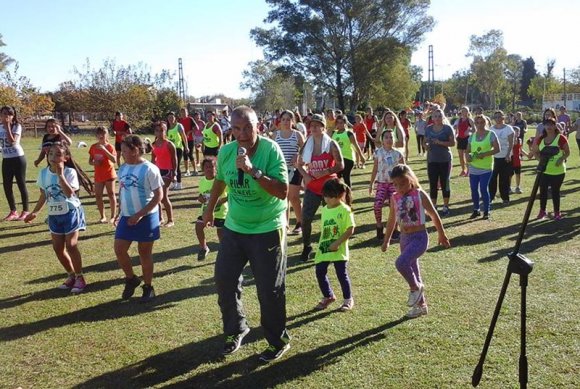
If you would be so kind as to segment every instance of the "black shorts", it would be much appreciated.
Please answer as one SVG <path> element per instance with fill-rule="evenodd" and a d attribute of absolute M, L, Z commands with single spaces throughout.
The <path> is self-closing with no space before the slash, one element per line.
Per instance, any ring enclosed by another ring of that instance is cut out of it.
<path fill-rule="evenodd" d="M 121 146 L 122 142 L 115 142 L 115 150 L 117 151 L 121 151 Z"/>
<path fill-rule="evenodd" d="M 205 146 L 203 151 L 203 155 L 206 156 L 216 156 L 218 155 L 219 147 L 209 147 Z"/>
<path fill-rule="evenodd" d="M 456 138 L 457 144 L 457 149 L 460 150 L 466 150 L 468 145 L 468 139 L 470 138 L 466 137 L 468 138 Z"/>
<path fill-rule="evenodd" d="M 300 186 L 302 181 L 302 176 L 299 170 L 298 169 L 294 169 L 292 175 L 292 170 L 289 170 L 289 184 L 292 185 Z"/>
<path fill-rule="evenodd" d="M 512 170 L 512 175 L 515 174 L 521 174 L 521 167 L 513 167 Z"/>
<path fill-rule="evenodd" d="M 160 173 L 162 177 L 162 179 L 167 180 L 172 180 L 175 175 L 175 171 L 172 169 L 160 169 Z"/>
<path fill-rule="evenodd" d="M 225 219 L 217 218 L 215 218 L 213 223 L 216 228 L 222 228 L 224 227 Z M 197 219 L 198 222 L 202 222 L 203 220 L 202 216 L 199 216 Z"/>

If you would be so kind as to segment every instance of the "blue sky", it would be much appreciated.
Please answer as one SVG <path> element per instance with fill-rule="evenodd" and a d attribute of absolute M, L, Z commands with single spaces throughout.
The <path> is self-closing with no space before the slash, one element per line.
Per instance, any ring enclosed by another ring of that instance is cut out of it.
<path fill-rule="evenodd" d="M 7 46 L 1 49 L 19 62 L 19 73 L 30 78 L 33 84 L 45 91 L 57 89 L 59 83 L 72 78 L 72 67 L 82 67 L 88 57 L 93 66 L 99 66 L 105 58 L 115 59 L 117 63 L 126 65 L 144 61 L 154 73 L 164 68 L 177 71 L 178 58 L 182 57 L 189 94 L 195 96 L 222 93 L 234 97 L 247 96 L 249 92 L 240 90 L 241 73 L 250 61 L 262 58 L 262 50 L 255 46 L 249 35 L 250 28 L 261 25 L 269 9 L 264 0 L 143 0 L 55 1 L 28 0 L 19 4 L 17 13 L 4 15 L 0 31 Z M 469 44 L 469 35 L 480 35 L 491 29 L 501 29 L 504 33 L 504 45 L 509 52 L 535 58 L 537 70 L 544 71 L 547 59 L 556 59 L 556 72 L 561 75 L 563 66 L 569 69 L 580 66 L 580 56 L 575 49 L 576 28 L 579 6 L 571 6 L 575 1 L 555 0 L 548 2 L 532 0 L 488 0 L 484 2 L 434 0 L 429 12 L 438 22 L 413 55 L 413 64 L 424 67 L 423 77 L 427 76 L 427 45 L 434 44 L 435 79 L 447 78 L 455 71 L 469 66 L 470 60 L 465 57 Z M 14 7 L 14 1 L 0 0 L 4 10 Z"/>

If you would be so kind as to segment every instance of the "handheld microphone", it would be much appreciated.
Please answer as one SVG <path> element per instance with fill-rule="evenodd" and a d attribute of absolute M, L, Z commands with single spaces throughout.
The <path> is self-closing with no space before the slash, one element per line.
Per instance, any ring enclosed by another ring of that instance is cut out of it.
<path fill-rule="evenodd" d="M 244 179 L 244 171 L 240 168 L 238 168 L 238 185 L 241 186 L 243 185 Z M 243 147 L 239 147 L 238 152 L 238 156 L 241 156 L 246 155 L 247 150 Z"/>

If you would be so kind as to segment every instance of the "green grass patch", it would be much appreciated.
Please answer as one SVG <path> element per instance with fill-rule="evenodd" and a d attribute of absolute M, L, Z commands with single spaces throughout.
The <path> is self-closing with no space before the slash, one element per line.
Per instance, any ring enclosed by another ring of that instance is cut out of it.
<path fill-rule="evenodd" d="M 514 245 L 534 178 L 535 161 L 523 162 L 523 195 L 514 195 L 510 206 L 494 206 L 491 221 L 468 221 L 471 205 L 468 179 L 459 177 L 455 168 L 452 181 L 451 215 L 443 220 L 453 247 L 445 250 L 435 246 L 436 235 L 430 223 L 431 246 L 421 261 L 430 311 L 428 316 L 413 320 L 404 320 L 407 287 L 393 265 L 399 251 L 396 245 L 383 254 L 376 239 L 372 206 L 367 190 L 371 169 L 353 171 L 356 235 L 351 241 L 350 273 L 356 306 L 352 312 L 341 313 L 333 309 L 321 312 L 311 311 L 320 297 L 312 264 L 298 262 L 301 246 L 299 237 L 288 238 L 287 313 L 292 349 L 279 361 L 266 366 L 258 364 L 257 354 L 267 346 L 259 326 L 259 309 L 251 272 L 246 272 L 244 303 L 252 330 L 238 353 L 224 360 L 220 356 L 222 341 L 220 315 L 212 277 L 217 243 L 214 231 L 208 233 L 212 251 L 205 262 L 196 261 L 197 243 L 191 222 L 199 215 L 196 177 L 184 177 L 184 190 L 170 194 L 176 210 L 176 227 L 162 230 L 162 239 L 155 244 L 155 285 L 158 297 L 151 305 L 143 306 L 134 301 L 121 302 L 122 274 L 114 257 L 112 227 L 99 224 L 95 201 L 81 192 L 89 225 L 80 242 L 88 285 L 87 292 L 77 297 L 56 289 L 65 276 L 53 252 L 43 212 L 32 226 L 14 222 L 0 222 L 0 262 L 4 274 L 0 279 L 1 345 L 0 388 L 133 387 L 235 387 L 434 388 L 469 387 L 506 270 L 506 255 Z M 578 387 L 580 352 L 578 297 L 580 204 L 580 159 L 573 143 L 562 193 L 563 221 L 530 221 L 521 251 L 535 262 L 528 289 L 528 349 L 530 388 Z M 519 279 L 513 276 L 485 365 L 481 388 L 518 387 L 519 325 Z M 36 178 L 39 170 L 31 163 L 37 156 L 40 139 L 25 138 L 23 142 L 29 163 L 27 175 L 32 208 L 37 198 Z M 412 152 L 411 164 L 426 187 L 426 162 Z M 88 149 L 73 148 L 74 157 L 88 170 Z M 332 270 L 328 273 L 335 290 L 341 290 Z M 91 137 L 74 137 L 76 141 L 94 142 Z M 6 201 L 1 201 L 0 211 L 7 214 Z M 137 265 L 136 249 L 131 248 Z M 537 203 L 531 216 L 537 215 Z"/>

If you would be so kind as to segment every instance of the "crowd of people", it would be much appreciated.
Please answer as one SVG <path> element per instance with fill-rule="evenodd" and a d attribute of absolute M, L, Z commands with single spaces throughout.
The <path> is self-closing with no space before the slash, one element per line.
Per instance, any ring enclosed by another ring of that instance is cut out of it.
<path fill-rule="evenodd" d="M 189 114 L 186 108 L 167 113 L 165 119 L 154 124 L 154 141 L 135 135 L 120 111 L 109 126 L 95 129 L 96 142 L 88 148 L 88 164 L 95 169 L 92 181 L 72 157 L 69 147 L 73 143 L 54 119 L 48 119 L 35 167 L 42 167 L 38 175 L 39 198 L 33 210 L 29 211 L 24 150 L 21 145 L 22 127 L 12 106 L 0 108 L 0 132 L 3 186 L 10 212 L 3 220 L 32 222 L 46 204 L 53 249 L 68 276 L 59 288 L 78 294 L 87 289 L 78 242 L 79 232 L 86 229 L 85 215 L 78 192 L 81 187 L 95 197 L 101 223 L 115 225 L 114 253 L 126 279 L 121 298 L 128 301 L 143 282 L 141 303 L 155 299 L 153 247 L 162 229 L 176 226 L 170 192 L 183 189 L 182 176 L 201 175 L 194 198 L 202 207 L 194 226 L 199 245 L 197 260 L 204 261 L 210 251 L 204 231 L 215 226 L 220 244 L 215 263 L 215 279 L 225 338 L 223 355 L 235 353 L 250 330 L 242 304 L 242 271 L 248 262 L 254 275 L 261 311 L 261 322 L 269 346 L 259 357 L 264 363 L 276 360 L 290 348 L 290 337 L 286 328 L 286 235 L 302 235 L 301 261 L 314 260 L 316 277 L 322 297 L 314 309 L 324 310 L 337 300 L 327 274 L 331 262 L 340 284 L 343 300 L 338 309 L 346 313 L 354 308 L 354 298 L 348 270 L 349 250 L 348 241 L 356 226 L 352 209 L 351 170 L 366 168 L 367 161 L 373 161 L 368 182 L 368 194 L 372 195 L 377 237 L 384 251 L 397 242 L 401 245 L 396 267 L 409 286 L 407 317 L 414 318 L 428 313 L 419 259 L 427 250 L 426 214 L 434 222 L 440 246 L 451 247 L 441 219 L 451 214 L 451 179 L 453 168 L 453 148 L 457 148 L 461 177 L 468 177 L 473 207 L 470 219 L 489 219 L 497 191 L 504 207 L 509 204 L 511 194 L 523 192 L 520 179 L 522 157 L 541 159 L 544 147 L 556 147 L 559 151 L 548 160 L 540 184 L 540 220 L 547 217 L 548 190 L 552 190 L 553 220 L 561 220 L 560 193 L 570 152 L 566 135 L 575 131 L 580 150 L 580 119 L 573 123 L 563 110 L 558 117 L 553 109 L 547 109 L 535 134 L 528 141 L 528 152 L 523 148 L 527 124 L 519 111 L 510 119 L 501 111 L 495 111 L 491 119 L 478 110 L 473 115 L 468 107 L 462 107 L 454 124 L 446 117 L 443 107 L 428 102 L 421 111 L 383 111 L 380 120 L 371 108 L 352 119 L 337 110 L 301 115 L 297 111 L 279 110 L 267 121 L 245 105 L 217 116 L 213 110 Z M 418 158 L 425 159 L 429 189 L 424 191 L 408 163 L 414 153 L 409 146 L 411 131 L 415 130 Z M 128 253 L 132 242 L 137 242 L 142 276 L 136 276 Z M 321 206 L 320 238 L 315 250 L 312 244 L 313 220 Z M 21 194 L 22 211 L 18 214 L 13 191 L 14 179 Z M 105 214 L 104 192 L 108 195 L 109 215 Z M 114 144 L 109 144 L 109 129 L 115 136 Z M 383 209 L 388 209 L 387 222 L 383 223 Z M 295 225 L 291 226 L 290 208 L 294 214 Z M 440 190 L 444 202 L 437 206 Z"/>

